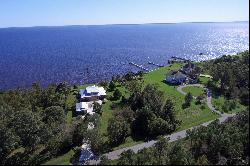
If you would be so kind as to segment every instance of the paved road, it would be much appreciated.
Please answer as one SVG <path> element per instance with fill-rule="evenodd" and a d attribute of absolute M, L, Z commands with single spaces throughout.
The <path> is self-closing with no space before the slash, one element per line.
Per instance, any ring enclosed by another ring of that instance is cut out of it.
<path fill-rule="evenodd" d="M 128 150 L 133 150 L 135 152 L 139 152 L 137 151 L 144 149 L 142 148 L 147 148 L 152 146 L 158 141 L 154 140 L 151 140 L 151 141 L 139 144 L 129 147 L 117 150 L 104 154 L 108 159 L 113 160 L 117 159 L 119 158 L 121 153 Z M 206 126 L 210 124 L 210 123 L 214 121 L 214 120 L 207 122 L 200 125 L 189 128 L 172 134 L 170 135 L 166 135 L 165 138 L 169 138 L 169 142 L 173 142 L 182 138 L 185 138 L 186 136 L 186 132 L 187 130 L 196 128 L 202 126 Z M 220 122 L 221 123 L 222 123 L 229 117 L 231 117 L 235 115 L 236 114 L 227 114 L 227 116 L 225 116 L 218 118 Z M 93 160 L 89 162 L 89 164 L 94 165 L 99 163 L 101 161 L 99 160 Z"/>
<path fill-rule="evenodd" d="M 108 159 L 113 160 L 117 159 L 119 158 L 121 153 L 128 150 L 133 150 L 134 152 L 138 152 L 139 150 L 153 146 L 157 141 L 155 140 L 151 140 L 151 141 L 135 145 L 130 147 L 124 148 L 117 150 L 104 154 Z M 182 138 L 185 138 L 186 136 L 186 131 L 190 129 L 196 128 L 202 126 L 206 126 L 215 120 L 211 120 L 213 121 L 206 122 L 197 126 L 192 127 L 178 132 L 174 133 L 170 135 L 166 135 L 165 138 L 169 137 L 169 142 L 172 142 Z M 207 104 L 211 111 L 218 113 L 222 117 L 218 118 L 221 124 L 222 123 L 227 119 L 227 118 L 232 117 L 236 114 L 225 114 L 227 113 L 222 114 L 214 108 L 211 102 L 211 97 L 207 97 Z M 179 86 L 177 89 L 178 91 L 184 95 L 186 95 L 186 93 L 182 91 L 182 88 L 189 86 L 195 86 L 204 87 L 203 85 L 199 84 L 193 84 L 191 85 L 187 85 Z M 89 164 L 94 165 L 99 163 L 101 161 L 99 160 L 93 160 L 89 162 Z"/>

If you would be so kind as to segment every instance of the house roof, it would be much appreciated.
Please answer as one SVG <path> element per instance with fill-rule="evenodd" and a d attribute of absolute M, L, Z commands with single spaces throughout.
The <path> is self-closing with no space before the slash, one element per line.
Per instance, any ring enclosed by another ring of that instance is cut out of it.
<path fill-rule="evenodd" d="M 185 79 L 187 76 L 184 74 L 178 71 L 175 75 L 174 74 L 175 79 Z"/>
<path fill-rule="evenodd" d="M 175 79 L 183 79 L 187 77 L 186 75 L 181 72 L 176 70 L 173 70 L 171 71 L 166 75 Z"/>
<path fill-rule="evenodd" d="M 106 90 L 102 87 L 98 87 L 99 91 L 99 95 L 106 95 Z"/>
<path fill-rule="evenodd" d="M 92 115 L 94 114 L 93 109 L 93 102 L 79 102 L 81 103 L 76 103 L 76 111 L 78 112 L 82 112 L 80 111 L 86 110 L 87 112 L 88 113 Z M 100 103 L 102 102 L 97 102 Z"/>
<path fill-rule="evenodd" d="M 99 88 L 97 86 L 93 85 L 94 86 L 90 86 L 86 87 L 87 94 L 88 93 L 99 93 Z"/>
<path fill-rule="evenodd" d="M 168 75 L 166 76 L 171 76 L 175 75 L 178 71 L 179 70 L 172 70 L 166 74 Z"/>
<path fill-rule="evenodd" d="M 81 112 L 83 110 L 88 110 L 88 103 L 86 102 L 79 102 L 81 103 L 76 103 L 76 110 L 77 112 Z"/>
<path fill-rule="evenodd" d="M 81 97 L 90 97 L 92 93 L 93 94 L 97 94 L 98 96 L 102 95 L 106 95 L 106 91 L 103 87 L 99 87 L 94 85 L 93 86 L 89 86 L 85 88 L 87 89 L 81 89 L 80 92 Z"/>

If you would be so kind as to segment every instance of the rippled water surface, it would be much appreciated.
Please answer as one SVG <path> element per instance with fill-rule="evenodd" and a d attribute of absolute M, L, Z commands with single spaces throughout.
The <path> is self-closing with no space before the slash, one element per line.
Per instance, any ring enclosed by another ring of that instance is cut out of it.
<path fill-rule="evenodd" d="M 137 71 L 139 70 L 135 67 L 128 64 L 132 61 L 151 69 L 155 67 L 146 63 L 150 61 L 161 64 L 166 64 L 168 59 L 172 56 L 176 56 L 199 61 L 218 57 L 224 54 L 234 54 L 249 48 L 249 22 L 236 22 L 234 23 L 191 23 L 169 24 L 122 25 L 84 26 L 48 27 L 18 28 L 8 28 L 0 29 L 0 89 L 7 89 L 19 87 L 28 87 L 35 81 L 44 86 L 54 82 L 67 81 L 73 84 L 96 82 L 100 80 L 109 79 L 115 74 L 122 74 L 128 71 Z M 197 55 L 202 52 L 204 55 Z"/>

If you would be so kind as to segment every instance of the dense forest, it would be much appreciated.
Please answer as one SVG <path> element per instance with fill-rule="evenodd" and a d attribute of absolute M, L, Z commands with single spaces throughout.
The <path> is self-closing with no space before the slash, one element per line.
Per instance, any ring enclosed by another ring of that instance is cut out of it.
<path fill-rule="evenodd" d="M 73 129 L 71 125 L 67 124 L 65 120 L 65 116 L 68 109 L 66 103 L 66 99 L 71 90 L 68 84 L 64 83 L 56 85 L 51 85 L 45 89 L 40 88 L 38 84 L 34 83 L 31 89 L 20 89 L 7 91 L 0 94 L 0 159 L 1 157 L 0 164 L 33 164 L 40 163 L 46 158 L 62 152 L 70 148 L 72 140 L 71 135 Z"/>

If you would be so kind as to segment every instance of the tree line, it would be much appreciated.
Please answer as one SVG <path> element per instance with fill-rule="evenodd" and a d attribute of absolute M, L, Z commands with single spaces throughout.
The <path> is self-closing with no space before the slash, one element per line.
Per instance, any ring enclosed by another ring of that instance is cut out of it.
<path fill-rule="evenodd" d="M 212 89 L 213 89 L 213 91 L 223 95 L 228 99 L 240 99 L 241 103 L 245 105 L 248 105 L 249 101 L 249 51 L 245 51 L 235 56 L 227 56 L 225 55 L 220 58 L 219 58 L 205 62 L 203 66 L 203 70 L 207 72 L 213 76 L 213 81 L 209 81 L 208 83 L 208 87 Z"/>

